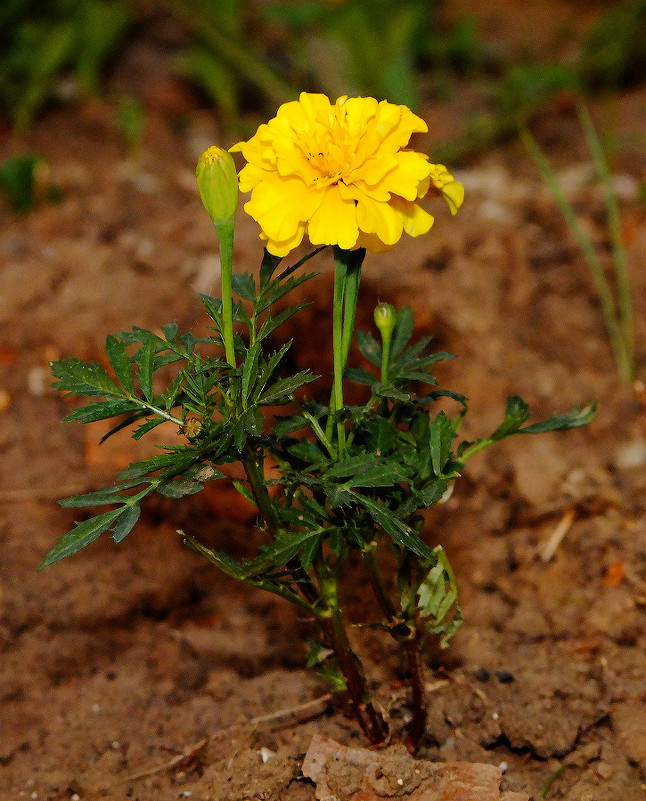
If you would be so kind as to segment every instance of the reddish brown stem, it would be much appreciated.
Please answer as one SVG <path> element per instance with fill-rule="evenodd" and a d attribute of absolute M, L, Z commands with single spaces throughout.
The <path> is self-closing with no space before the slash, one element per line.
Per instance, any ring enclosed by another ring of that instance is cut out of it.
<path fill-rule="evenodd" d="M 339 667 L 345 679 L 348 696 L 352 703 L 354 713 L 366 737 L 372 746 L 382 743 L 387 735 L 387 727 L 383 718 L 370 699 L 365 677 L 361 663 L 350 644 L 340 610 L 333 610 L 332 617 L 319 619 L 321 624 L 325 638 L 334 651 Z"/>
<path fill-rule="evenodd" d="M 413 717 L 409 727 L 406 742 L 408 748 L 414 755 L 417 751 L 426 728 L 427 713 L 424 672 L 417 638 L 405 640 L 405 648 L 409 667 L 412 696 Z"/>

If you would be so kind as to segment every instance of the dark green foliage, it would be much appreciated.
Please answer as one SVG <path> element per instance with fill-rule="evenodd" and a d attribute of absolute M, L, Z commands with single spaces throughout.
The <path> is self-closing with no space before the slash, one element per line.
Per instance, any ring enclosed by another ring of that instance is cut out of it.
<path fill-rule="evenodd" d="M 304 397 L 304 387 L 318 378 L 306 369 L 292 374 L 285 367 L 291 341 L 272 352 L 267 338 L 303 305 L 272 312 L 273 305 L 311 276 L 293 274 L 307 258 L 279 273 L 280 260 L 266 253 L 257 280 L 248 274 L 234 275 L 233 286 L 239 298 L 234 304 L 236 367 L 224 361 L 222 301 L 206 296 L 200 297 L 212 325 L 208 337 L 180 334 L 174 322 L 163 326 L 160 335 L 138 328 L 106 338 L 106 357 L 109 368 L 72 358 L 54 363 L 55 387 L 66 393 L 88 397 L 92 402 L 73 411 L 67 419 L 82 422 L 117 417 L 110 434 L 133 424 L 135 440 L 162 423 L 170 423 L 186 435 L 186 444 L 169 446 L 153 458 L 128 466 L 112 488 L 64 499 L 66 507 L 112 507 L 77 524 L 45 558 L 42 568 L 73 554 L 109 530 L 118 543 L 135 527 L 145 497 L 155 491 L 170 499 L 198 493 L 206 481 L 227 479 L 227 464 L 240 463 L 247 478 L 230 479 L 234 487 L 257 506 L 267 540 L 253 558 L 240 561 L 204 546 L 190 535 L 183 535 L 188 546 L 232 577 L 282 596 L 312 615 L 326 616 L 332 608 L 326 589 L 354 551 L 368 558 L 378 543 L 386 543 L 398 560 L 398 596 L 383 625 L 390 630 L 440 635 L 444 646 L 462 622 L 456 583 L 444 552 L 424 542 L 419 511 L 440 502 L 470 456 L 493 442 L 513 435 L 561 430 L 586 424 L 594 414 L 593 405 L 526 426 L 530 409 L 519 397 L 509 398 L 504 420 L 489 438 L 454 444 L 468 404 L 464 395 L 439 388 L 431 369 L 451 354 L 430 352 L 428 337 L 413 342 L 414 320 L 409 307 L 399 312 L 392 334 L 388 365 L 382 365 L 383 345 L 369 333 L 357 332 L 357 346 L 374 369 L 346 369 L 345 378 L 364 387 L 363 403 L 335 410 Z M 340 685 L 338 666 L 324 651 L 314 649 L 310 656 L 320 673 Z M 262 407 L 284 405 L 287 413 L 269 422 Z M 439 398 L 455 401 L 455 417 L 433 407 Z M 278 467 L 277 478 L 266 480 L 263 464 L 270 457 Z M 164 369 L 166 387 L 161 388 L 158 373 Z M 343 452 L 340 448 L 339 428 L 344 429 Z"/>

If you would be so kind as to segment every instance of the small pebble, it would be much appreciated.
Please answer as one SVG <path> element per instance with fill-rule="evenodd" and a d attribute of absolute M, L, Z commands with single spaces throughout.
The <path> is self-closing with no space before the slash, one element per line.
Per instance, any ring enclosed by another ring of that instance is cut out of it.
<path fill-rule="evenodd" d="M 600 777 L 604 779 L 610 779 L 613 773 L 612 766 L 608 764 L 603 762 L 599 762 L 596 766 L 596 770 Z"/>
<path fill-rule="evenodd" d="M 99 713 L 100 711 L 100 707 L 97 703 L 93 703 L 95 704 L 92 704 L 91 709 L 93 713 Z"/>
<path fill-rule="evenodd" d="M 499 682 L 505 684 L 511 683 L 515 681 L 515 678 L 513 674 L 507 671 L 497 671 L 495 675 Z"/>
<path fill-rule="evenodd" d="M 495 711 L 492 715 L 492 719 L 496 721 L 499 719 L 499 714 L 496 712 Z"/>
<path fill-rule="evenodd" d="M 28 390 L 33 397 L 40 397 L 44 395 L 46 391 L 50 377 L 49 373 L 43 366 L 37 366 L 29 370 L 27 378 Z"/>
<path fill-rule="evenodd" d="M 505 774 L 507 771 L 508 767 L 508 763 L 504 761 L 502 761 L 499 765 L 499 767 L 503 774 Z"/>
<path fill-rule="evenodd" d="M 615 463 L 619 469 L 632 469 L 642 467 L 646 462 L 646 441 L 641 438 L 636 438 L 618 448 L 615 457 Z"/>
<path fill-rule="evenodd" d="M 270 749 L 266 747 L 261 747 L 257 752 L 261 758 L 263 763 L 267 763 L 270 760 L 276 756 L 276 753 Z"/>
<path fill-rule="evenodd" d="M 399 786 L 403 786 L 404 782 L 403 779 L 399 778 L 397 780 L 397 785 Z"/>

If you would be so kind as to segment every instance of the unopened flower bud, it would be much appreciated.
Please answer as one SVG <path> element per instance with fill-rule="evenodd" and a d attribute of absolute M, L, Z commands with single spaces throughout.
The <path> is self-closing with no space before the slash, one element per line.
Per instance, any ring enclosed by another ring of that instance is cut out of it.
<path fill-rule="evenodd" d="M 213 145 L 201 155 L 198 161 L 196 172 L 197 181 L 201 199 L 205 208 L 216 226 L 233 220 L 238 203 L 239 189 L 235 165 L 231 155 L 228 151 Z"/>
<path fill-rule="evenodd" d="M 396 323 L 397 317 L 397 313 L 395 309 L 391 304 L 385 303 L 379 303 L 376 307 L 374 313 L 374 321 L 381 334 L 382 338 L 389 340 Z"/>

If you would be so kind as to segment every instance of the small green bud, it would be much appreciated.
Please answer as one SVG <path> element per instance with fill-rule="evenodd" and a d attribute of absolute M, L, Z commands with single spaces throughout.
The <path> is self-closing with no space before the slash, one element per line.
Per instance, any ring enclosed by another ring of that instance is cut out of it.
<path fill-rule="evenodd" d="M 235 165 L 231 155 L 228 151 L 213 145 L 201 155 L 198 161 L 196 172 L 197 181 L 201 199 L 205 208 L 216 226 L 233 220 L 238 203 L 239 189 Z"/>
<path fill-rule="evenodd" d="M 376 325 L 380 332 L 383 339 L 389 339 L 396 324 L 397 318 L 397 313 L 395 309 L 391 304 L 385 303 L 379 303 L 375 309 L 374 314 L 374 320 Z"/>

